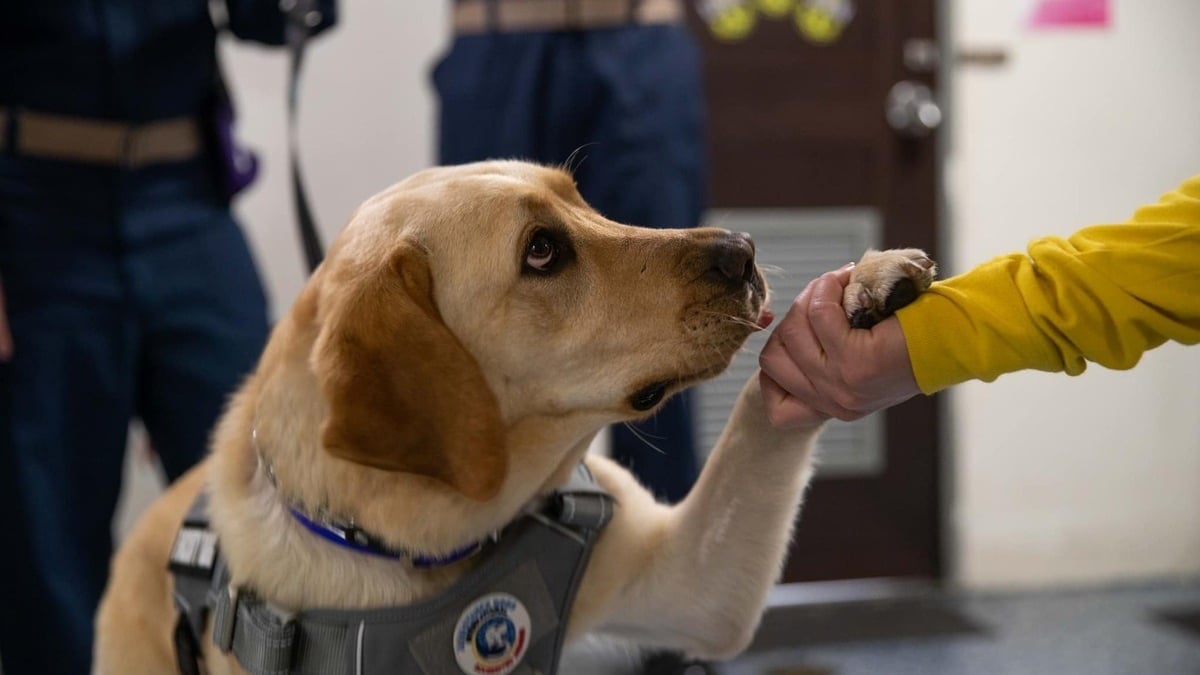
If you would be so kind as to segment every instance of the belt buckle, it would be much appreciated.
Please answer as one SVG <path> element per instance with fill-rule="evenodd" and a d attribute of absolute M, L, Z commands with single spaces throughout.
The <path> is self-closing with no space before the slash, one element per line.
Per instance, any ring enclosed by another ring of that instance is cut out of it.
<path fill-rule="evenodd" d="M 143 140 L 142 127 L 135 125 L 131 125 L 122 131 L 124 136 L 121 142 L 121 155 L 119 159 L 120 166 L 124 169 L 134 169 L 140 167 L 139 158 L 139 152 L 141 149 Z"/>
<path fill-rule="evenodd" d="M 583 0 L 563 0 L 564 24 L 564 29 L 568 31 L 580 31 L 586 28 L 584 15 Z"/>

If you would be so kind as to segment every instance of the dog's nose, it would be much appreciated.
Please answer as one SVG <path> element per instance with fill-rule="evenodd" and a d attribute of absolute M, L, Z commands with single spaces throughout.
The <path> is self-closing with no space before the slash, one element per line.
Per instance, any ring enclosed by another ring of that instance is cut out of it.
<path fill-rule="evenodd" d="M 755 248 L 751 237 L 745 233 L 736 233 L 730 232 L 714 243 L 711 252 L 711 265 L 721 279 L 726 282 L 739 285 L 753 280 L 755 272 L 754 267 Z"/>

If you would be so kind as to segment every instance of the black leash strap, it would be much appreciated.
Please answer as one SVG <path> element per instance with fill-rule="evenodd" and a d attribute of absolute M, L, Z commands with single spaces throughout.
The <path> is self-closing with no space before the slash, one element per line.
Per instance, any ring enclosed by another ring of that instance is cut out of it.
<path fill-rule="evenodd" d="M 198 644 L 194 633 L 185 614 L 180 613 L 173 633 L 176 657 L 176 662 L 180 675 L 203 675 L 200 665 L 203 652 Z"/>
<path fill-rule="evenodd" d="M 315 6 L 315 0 L 282 0 L 280 6 L 286 17 L 285 33 L 290 59 L 289 79 L 287 97 L 289 158 L 294 207 L 296 212 L 298 228 L 306 264 L 310 273 L 315 270 L 324 257 L 323 247 L 308 199 L 300 166 L 298 138 L 298 110 L 300 77 L 305 49 L 311 30 L 320 23 L 321 17 Z"/>

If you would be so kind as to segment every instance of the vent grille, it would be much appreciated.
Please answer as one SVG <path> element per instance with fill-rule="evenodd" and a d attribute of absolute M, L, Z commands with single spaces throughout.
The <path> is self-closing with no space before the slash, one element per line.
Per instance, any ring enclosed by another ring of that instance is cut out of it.
<path fill-rule="evenodd" d="M 793 299 L 813 279 L 823 273 L 858 259 L 866 249 L 878 246 L 880 227 L 878 213 L 870 209 L 781 210 L 754 210 L 720 211 L 711 213 L 707 223 L 732 230 L 748 232 L 755 240 L 758 262 L 763 267 L 772 291 L 772 309 L 780 320 L 785 315 Z M 820 477 L 874 475 L 882 470 L 884 458 L 881 415 L 873 415 L 853 423 L 831 422 L 820 438 Z M 734 402 L 744 383 L 757 367 L 757 357 L 769 333 L 765 331 L 752 335 L 727 372 L 718 378 L 698 386 L 697 409 L 700 441 L 705 452 L 712 448 L 727 421 Z"/>

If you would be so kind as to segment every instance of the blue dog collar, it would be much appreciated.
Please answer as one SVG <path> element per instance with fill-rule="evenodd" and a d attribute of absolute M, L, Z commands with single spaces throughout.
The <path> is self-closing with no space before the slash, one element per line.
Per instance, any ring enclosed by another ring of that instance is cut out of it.
<path fill-rule="evenodd" d="M 445 566 L 465 559 L 479 552 L 487 541 L 495 540 L 495 536 L 468 545 L 454 550 L 444 555 L 424 555 L 394 549 L 389 547 L 377 537 L 351 523 L 342 522 L 324 517 L 312 518 L 296 507 L 287 507 L 291 515 L 309 531 L 326 540 L 343 547 L 358 552 L 397 560 L 408 559 L 414 568 L 423 569 Z"/>
<path fill-rule="evenodd" d="M 286 504 L 291 516 L 312 533 L 330 542 L 356 552 L 397 560 L 408 560 L 415 569 L 426 569 L 449 565 L 467 558 L 481 551 L 486 543 L 496 541 L 499 537 L 498 531 L 483 540 L 474 542 L 443 555 L 425 555 L 391 548 L 378 537 L 356 526 L 352 520 L 346 521 L 329 516 L 322 507 L 315 518 L 295 504 Z M 278 492 L 277 481 L 273 465 L 258 451 L 257 460 L 272 487 Z M 257 434 L 256 429 L 252 431 L 252 441 L 257 449 Z"/>

